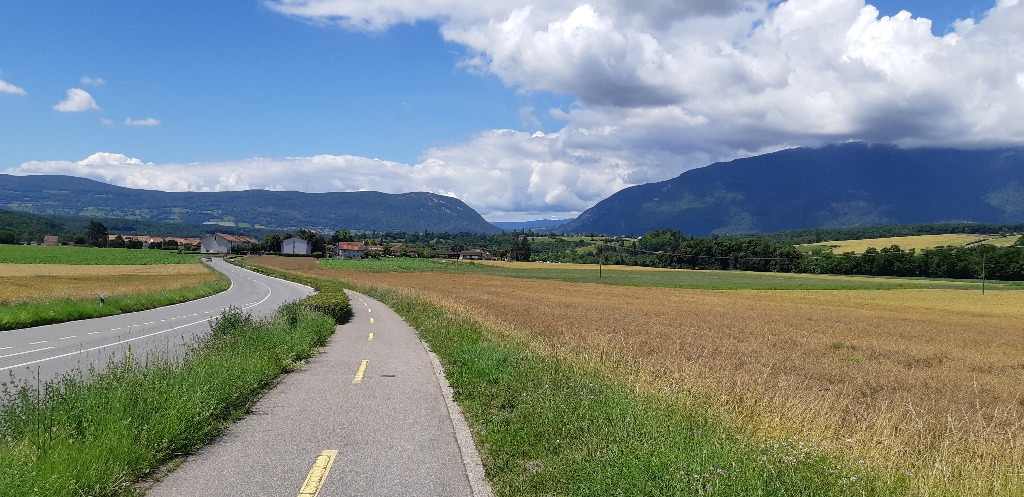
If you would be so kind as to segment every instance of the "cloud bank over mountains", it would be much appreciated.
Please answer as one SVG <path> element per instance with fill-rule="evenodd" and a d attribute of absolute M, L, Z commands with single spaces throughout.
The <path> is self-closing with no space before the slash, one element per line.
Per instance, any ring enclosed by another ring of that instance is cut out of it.
<path fill-rule="evenodd" d="M 977 19 L 961 19 L 937 37 L 929 20 L 904 12 L 888 18 L 863 0 L 724 0 L 629 2 L 624 0 L 550 1 L 530 5 L 514 0 L 385 0 L 365 3 L 340 0 L 268 0 L 264 4 L 276 12 L 332 28 L 379 32 L 401 23 L 435 22 L 446 40 L 464 47 L 463 69 L 496 76 L 516 91 L 565 93 L 577 99 L 570 108 L 546 110 L 565 125 L 559 132 L 544 134 L 520 130 L 487 130 L 460 144 L 426 150 L 417 164 L 403 164 L 345 155 L 274 159 L 260 158 L 202 165 L 151 164 L 101 153 L 79 162 L 30 162 L 15 171 L 24 174 L 76 174 L 130 187 L 205 190 L 263 188 L 314 191 L 354 190 L 427 191 L 457 196 L 492 220 L 529 218 L 533 214 L 573 215 L 626 186 L 675 177 L 685 170 L 714 162 L 787 148 L 848 141 L 965 148 L 1024 145 L 1024 25 L 1024 5 L 1015 0 L 1003 0 Z"/>

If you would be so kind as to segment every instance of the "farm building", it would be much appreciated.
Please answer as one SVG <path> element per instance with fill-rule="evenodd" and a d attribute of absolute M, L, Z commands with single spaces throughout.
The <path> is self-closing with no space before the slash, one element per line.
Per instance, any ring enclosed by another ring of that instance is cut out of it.
<path fill-rule="evenodd" d="M 296 237 L 286 239 L 282 242 L 281 253 L 286 254 L 307 255 L 311 254 L 311 250 L 309 242 L 304 239 Z"/>
<path fill-rule="evenodd" d="M 218 233 L 214 233 L 203 238 L 201 242 L 201 253 L 218 253 L 225 254 L 230 252 L 232 248 L 241 245 L 251 243 L 257 243 L 256 239 L 246 236 L 240 236 Z"/>
<path fill-rule="evenodd" d="M 43 246 L 59 246 L 59 240 L 58 236 L 54 235 L 45 235 L 43 241 Z"/>
<path fill-rule="evenodd" d="M 336 249 L 337 257 L 344 259 L 363 259 L 366 248 L 363 242 L 339 242 Z"/>
<path fill-rule="evenodd" d="M 493 256 L 488 252 L 478 249 L 472 249 L 474 250 L 463 251 L 459 253 L 459 259 L 466 260 L 492 260 Z"/>

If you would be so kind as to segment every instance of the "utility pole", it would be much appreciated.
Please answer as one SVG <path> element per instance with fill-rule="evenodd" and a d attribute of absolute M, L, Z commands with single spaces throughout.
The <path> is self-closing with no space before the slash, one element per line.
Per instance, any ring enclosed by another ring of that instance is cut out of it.
<path fill-rule="evenodd" d="M 986 255 L 984 252 L 983 255 L 982 278 L 982 295 L 985 295 L 986 271 Z"/>

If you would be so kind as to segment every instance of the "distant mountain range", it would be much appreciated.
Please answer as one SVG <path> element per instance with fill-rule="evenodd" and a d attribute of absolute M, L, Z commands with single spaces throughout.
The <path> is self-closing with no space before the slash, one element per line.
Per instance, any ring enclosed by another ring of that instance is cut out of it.
<path fill-rule="evenodd" d="M 475 211 L 458 199 L 429 193 L 388 194 L 376 192 L 309 193 L 259 190 L 220 192 L 167 192 L 125 188 L 72 176 L 16 176 L 0 174 L 0 208 L 42 214 L 72 215 L 102 218 L 120 218 L 193 224 L 209 223 L 241 228 L 258 227 L 285 229 L 311 228 L 327 231 L 338 229 L 375 231 L 501 233 L 500 229 L 487 222 Z"/>
<path fill-rule="evenodd" d="M 827 228 L 892 224 L 917 224 L 955 222 L 1005 224 L 1024 223 L 1024 149 L 973 150 L 933 149 L 900 149 L 895 147 L 848 144 L 814 149 L 794 149 L 707 166 L 685 172 L 674 179 L 627 188 L 603 200 L 558 230 L 567 233 L 642 234 L 656 229 L 673 228 L 691 236 L 764 233 L 810 228 Z"/>
<path fill-rule="evenodd" d="M 42 214 L 223 226 L 242 231 L 258 228 L 379 231 L 496 233 L 519 230 L 640 235 L 656 229 L 675 228 L 690 236 L 769 233 L 812 228 L 834 228 L 894 224 L 961 223 L 1024 224 L 1024 149 L 967 150 L 939 149 L 900 149 L 895 147 L 848 144 L 814 149 L 794 149 L 697 168 L 670 180 L 627 188 L 603 200 L 573 220 L 543 220 L 514 223 L 489 223 L 459 199 L 427 193 L 386 194 L 376 192 L 310 193 L 257 190 L 230 192 L 166 192 L 124 188 L 71 176 L 14 176 L 0 174 L 0 208 Z"/>
<path fill-rule="evenodd" d="M 501 229 L 507 231 L 531 230 L 538 231 L 551 231 L 573 220 L 571 219 L 560 219 L 556 220 L 546 219 L 518 222 L 492 222 L 492 224 Z"/>

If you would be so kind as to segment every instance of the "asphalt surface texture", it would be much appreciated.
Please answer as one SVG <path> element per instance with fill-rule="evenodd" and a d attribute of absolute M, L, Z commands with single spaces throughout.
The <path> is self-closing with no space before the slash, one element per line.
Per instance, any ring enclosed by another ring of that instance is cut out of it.
<path fill-rule="evenodd" d="M 145 494 L 149 497 L 194 496 L 405 496 L 486 497 L 491 495 L 475 448 L 436 360 L 412 328 L 382 303 L 361 294 L 350 293 L 354 315 L 350 322 L 338 327 L 321 354 L 309 360 L 303 368 L 286 376 L 257 402 L 250 414 L 227 430 L 219 439 L 186 459 L 178 468 L 157 477 Z"/>
<path fill-rule="evenodd" d="M 148 357 L 174 357 L 210 331 L 210 321 L 218 317 L 225 309 L 234 308 L 259 316 L 273 313 L 282 303 L 303 298 L 315 292 L 310 287 L 266 276 L 234 266 L 217 257 L 206 263 L 231 278 L 231 286 L 227 291 L 205 298 L 141 312 L 0 332 L 0 382 L 45 382 L 66 374 L 81 374 L 90 370 L 102 371 L 110 361 L 120 361 L 130 349 L 134 360 L 144 360 Z"/>

